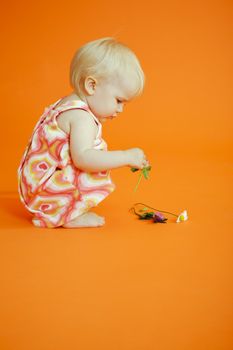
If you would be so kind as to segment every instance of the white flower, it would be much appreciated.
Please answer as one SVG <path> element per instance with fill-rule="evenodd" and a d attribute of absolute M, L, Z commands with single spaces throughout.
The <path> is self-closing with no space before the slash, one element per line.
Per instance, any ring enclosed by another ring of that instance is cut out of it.
<path fill-rule="evenodd" d="M 188 220 L 188 215 L 186 210 L 184 210 L 178 217 L 176 221 L 177 223 Z"/>

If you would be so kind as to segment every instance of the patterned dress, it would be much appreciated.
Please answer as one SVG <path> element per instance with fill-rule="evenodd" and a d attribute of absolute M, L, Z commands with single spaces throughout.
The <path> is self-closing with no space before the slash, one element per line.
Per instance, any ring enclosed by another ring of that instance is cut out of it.
<path fill-rule="evenodd" d="M 98 130 L 94 144 L 92 149 L 101 150 L 107 150 L 107 144 L 102 138 L 102 125 L 84 102 L 79 100 L 67 102 L 57 106 L 62 99 L 56 102 L 45 109 L 43 114 L 36 125 L 31 138 L 22 158 L 18 171 L 18 187 L 21 200 L 25 206 L 33 215 L 32 221 L 35 226 L 42 227 L 57 227 L 61 226 L 86 212 L 103 200 L 116 188 L 111 180 L 109 171 L 105 171 L 92 173 L 87 173 L 75 167 L 70 156 L 69 145 L 69 135 L 59 128 L 57 122 L 57 118 L 62 112 L 74 109 L 81 109 L 89 112 L 92 116 L 97 124 Z"/>

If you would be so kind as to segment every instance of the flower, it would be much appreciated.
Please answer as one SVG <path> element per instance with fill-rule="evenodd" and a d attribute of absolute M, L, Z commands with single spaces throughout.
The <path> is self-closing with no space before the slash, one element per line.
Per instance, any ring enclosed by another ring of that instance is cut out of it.
<path fill-rule="evenodd" d="M 184 210 L 178 217 L 176 221 L 177 223 L 188 220 L 187 210 Z"/>
<path fill-rule="evenodd" d="M 166 223 L 167 219 L 168 218 L 166 218 L 159 212 L 155 212 L 153 215 L 153 220 L 156 224 L 157 222 L 160 223 Z"/>
<path fill-rule="evenodd" d="M 149 165 L 141 169 L 141 172 L 137 183 L 134 190 L 135 193 L 140 183 L 143 176 L 144 176 L 144 177 L 147 181 L 149 178 L 149 171 L 151 170 L 151 166 Z M 133 172 L 135 172 L 139 170 L 140 169 L 136 168 L 132 167 L 131 170 Z"/>
<path fill-rule="evenodd" d="M 187 210 L 184 211 L 179 215 L 166 211 L 159 210 L 149 206 L 142 203 L 137 203 L 129 210 L 132 212 L 136 215 L 137 215 L 140 220 L 152 220 L 153 223 L 165 223 L 168 219 L 164 217 L 162 213 L 166 213 L 176 217 L 177 219 L 176 221 L 177 223 L 188 220 Z M 150 210 L 152 209 L 153 211 Z"/>
<path fill-rule="evenodd" d="M 162 214 L 158 212 L 156 212 L 156 214 L 155 212 L 153 216 L 153 220 L 156 224 L 156 222 L 159 222 L 163 224 L 166 223 L 167 219 L 167 218 L 164 217 L 163 214 Z"/>

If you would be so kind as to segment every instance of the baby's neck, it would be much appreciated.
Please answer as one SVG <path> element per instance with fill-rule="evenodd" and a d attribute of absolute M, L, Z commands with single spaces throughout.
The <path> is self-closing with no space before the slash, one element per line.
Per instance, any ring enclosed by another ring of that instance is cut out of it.
<path fill-rule="evenodd" d="M 73 91 L 70 95 L 66 96 L 71 100 L 81 100 L 85 102 L 85 100 L 79 96 Z"/>
<path fill-rule="evenodd" d="M 64 103 L 70 101 L 68 102 L 79 100 L 80 102 L 80 100 L 86 103 L 88 102 L 86 101 L 85 97 L 82 97 L 78 96 L 73 90 L 73 92 L 66 96 L 62 99 L 61 103 Z"/>

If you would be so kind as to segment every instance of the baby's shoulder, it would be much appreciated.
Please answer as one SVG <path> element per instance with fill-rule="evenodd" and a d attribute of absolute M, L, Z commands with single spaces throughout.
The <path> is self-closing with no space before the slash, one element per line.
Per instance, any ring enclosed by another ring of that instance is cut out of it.
<path fill-rule="evenodd" d="M 92 126 L 93 128 L 97 128 L 97 127 L 96 123 L 93 117 L 88 111 L 81 109 L 72 109 L 61 112 L 57 117 L 57 123 L 59 127 L 60 128 L 69 135 L 71 128 L 71 126 L 79 125 L 79 126 L 83 125 Z"/>

